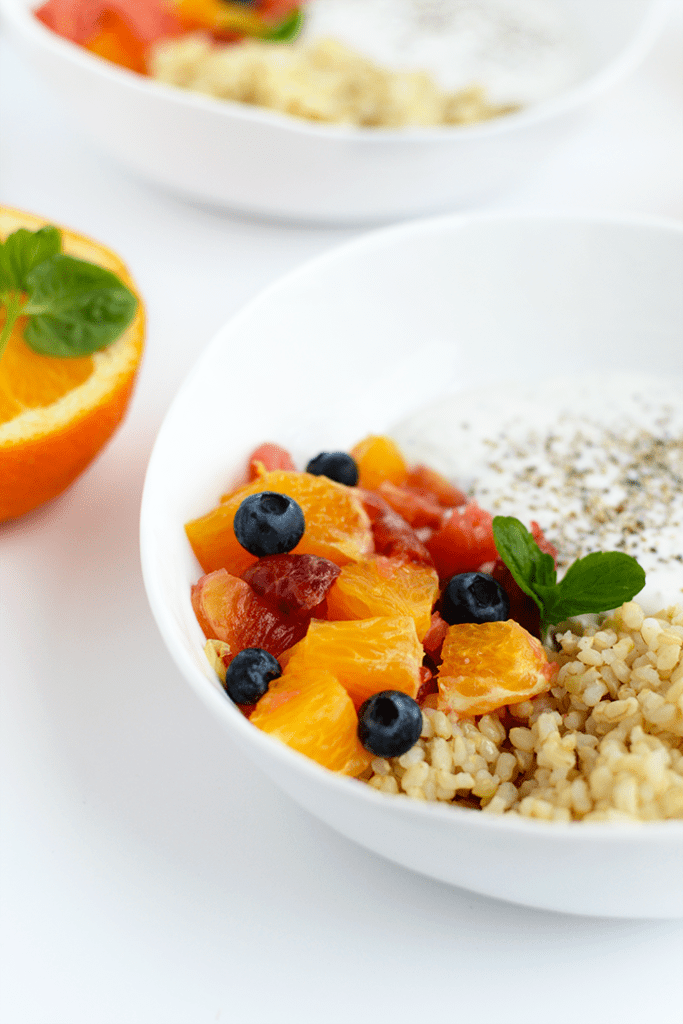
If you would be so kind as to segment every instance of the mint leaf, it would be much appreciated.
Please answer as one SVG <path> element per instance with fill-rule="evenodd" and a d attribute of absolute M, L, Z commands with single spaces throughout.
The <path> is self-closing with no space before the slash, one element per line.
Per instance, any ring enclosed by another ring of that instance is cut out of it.
<path fill-rule="evenodd" d="M 21 228 L 9 235 L 0 245 L 0 308 L 5 309 L 5 321 L 0 332 L 0 359 L 18 318 L 25 315 L 28 319 L 23 338 L 31 348 L 42 356 L 75 357 L 88 355 L 109 345 L 120 336 L 133 320 L 138 304 L 137 298 L 115 274 L 96 265 L 61 253 L 61 232 L 55 226 L 46 226 L 34 232 Z"/>
<path fill-rule="evenodd" d="M 25 332 L 25 341 L 33 350 L 42 355 L 65 357 L 86 356 L 111 344 L 133 320 L 137 306 L 137 299 L 115 274 L 96 265 L 62 254 L 51 256 L 33 268 L 27 276 L 26 281 L 29 298 L 23 312 L 32 316 Z"/>
<path fill-rule="evenodd" d="M 280 23 L 262 36 L 263 40 L 269 42 L 289 42 L 295 39 L 299 34 L 303 26 L 304 17 L 303 12 L 299 9 L 295 9 Z"/>
<path fill-rule="evenodd" d="M 516 518 L 496 516 L 493 520 L 494 541 L 499 554 L 522 590 L 536 602 L 541 614 L 541 631 L 543 636 L 548 627 L 572 616 L 611 610 L 632 599 L 645 586 L 645 573 L 635 558 L 622 552 L 596 552 L 579 559 L 571 565 L 562 580 L 558 584 L 552 556 L 541 551 L 530 532 Z"/>
<path fill-rule="evenodd" d="M 535 601 L 541 611 L 543 611 L 542 601 L 539 596 L 539 587 L 553 587 L 557 578 L 552 556 L 540 550 L 532 535 L 516 517 L 495 516 L 493 520 L 493 534 L 497 551 L 509 569 L 513 577 L 522 590 Z"/>
<path fill-rule="evenodd" d="M 46 226 L 34 232 L 21 228 L 9 235 L 4 242 L 0 244 L 0 293 L 16 290 L 27 291 L 27 276 L 33 268 L 61 250 L 61 233 L 56 227 Z"/>
<path fill-rule="evenodd" d="M 630 600 L 644 588 L 646 578 L 644 571 L 635 558 L 622 552 L 594 552 L 574 562 L 556 588 L 555 603 L 563 613 L 557 621 L 574 615 L 611 610 Z"/>

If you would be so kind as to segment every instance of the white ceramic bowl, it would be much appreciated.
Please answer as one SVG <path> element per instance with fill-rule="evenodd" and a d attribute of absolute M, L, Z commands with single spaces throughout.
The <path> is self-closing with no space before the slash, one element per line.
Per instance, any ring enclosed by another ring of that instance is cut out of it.
<path fill-rule="evenodd" d="M 212 507 L 257 444 L 268 438 L 290 447 L 300 466 L 314 451 L 346 448 L 369 432 L 382 431 L 441 392 L 511 379 L 528 381 L 580 368 L 639 370 L 644 364 L 683 378 L 682 226 L 663 222 L 482 215 L 438 218 L 377 231 L 311 263 L 272 286 L 223 328 L 206 350 L 176 398 L 159 433 L 147 473 L 141 516 L 142 563 L 148 596 L 162 634 L 182 673 L 235 743 L 297 801 L 345 835 L 392 860 L 446 882 L 519 903 L 580 914 L 668 917 L 683 914 L 683 821 L 643 825 L 551 824 L 517 818 L 494 818 L 470 811 L 385 796 L 356 781 L 335 776 L 252 727 L 224 694 L 203 654 L 204 640 L 190 605 L 190 584 L 202 574 L 185 538 L 182 524 Z"/>
<path fill-rule="evenodd" d="M 0 10 L 14 42 L 67 106 L 82 130 L 130 171 L 187 198 L 235 210 L 281 218 L 344 223 L 382 221 L 459 208 L 503 192 L 531 170 L 568 134 L 590 103 L 636 65 L 646 53 L 662 23 L 668 0 L 555 0 L 568 10 L 584 41 L 585 66 L 576 82 L 551 98 L 512 115 L 471 127 L 395 132 L 324 126 L 168 87 L 109 64 L 50 32 L 30 14 L 36 0 L 0 0 Z"/>

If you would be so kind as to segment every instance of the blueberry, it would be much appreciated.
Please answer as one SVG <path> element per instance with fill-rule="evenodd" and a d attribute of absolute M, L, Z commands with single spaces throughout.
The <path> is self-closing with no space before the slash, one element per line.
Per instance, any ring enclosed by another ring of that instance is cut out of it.
<path fill-rule="evenodd" d="M 348 454 L 344 452 L 322 452 L 310 460 L 306 467 L 306 472 L 315 475 L 323 475 L 334 481 L 350 486 L 355 486 L 358 482 L 358 469 L 355 460 Z"/>
<path fill-rule="evenodd" d="M 501 585 L 490 575 L 478 572 L 469 572 L 453 576 L 445 587 L 442 598 L 441 616 L 448 624 L 469 623 L 480 623 L 492 621 L 501 621 L 509 619 L 510 602 L 507 594 Z"/>
<path fill-rule="evenodd" d="M 305 529 L 305 522 L 302 510 L 296 501 L 286 495 L 269 491 L 264 491 L 249 496 L 243 500 L 236 512 L 234 520 L 234 534 L 241 546 L 257 557 L 290 552 L 300 541 Z"/>
<path fill-rule="evenodd" d="M 281 675 L 282 669 L 276 658 L 264 649 L 258 648 L 246 648 L 237 654 L 228 666 L 224 686 L 230 698 L 237 704 L 254 704 L 267 692 L 270 682 Z"/>
<path fill-rule="evenodd" d="M 414 699 L 401 691 L 386 690 L 375 694 L 363 703 L 359 710 L 358 736 L 361 743 L 369 752 L 381 757 L 392 757 L 399 756 L 412 748 L 420 737 L 423 722 L 420 707 Z"/>

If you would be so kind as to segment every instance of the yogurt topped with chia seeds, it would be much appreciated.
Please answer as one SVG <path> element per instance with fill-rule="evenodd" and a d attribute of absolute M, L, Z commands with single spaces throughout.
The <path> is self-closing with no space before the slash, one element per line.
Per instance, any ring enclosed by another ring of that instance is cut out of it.
<path fill-rule="evenodd" d="M 475 84 L 482 85 L 493 103 L 527 105 L 547 98 L 577 81 L 584 67 L 584 44 L 571 17 L 571 6 L 551 0 L 311 0 L 307 6 L 304 38 L 333 37 L 383 66 L 399 70 L 419 70 L 429 72 L 442 88 L 453 91 Z"/>
<path fill-rule="evenodd" d="M 593 551 L 621 550 L 637 558 L 647 575 L 646 587 L 636 599 L 651 613 L 683 599 L 683 381 L 617 375 L 609 378 L 565 379 L 525 385 L 514 384 L 454 395 L 416 413 L 391 431 L 410 461 L 423 461 L 446 475 L 491 513 L 518 517 L 527 527 L 534 519 L 558 550 L 558 576 L 572 561 Z"/>

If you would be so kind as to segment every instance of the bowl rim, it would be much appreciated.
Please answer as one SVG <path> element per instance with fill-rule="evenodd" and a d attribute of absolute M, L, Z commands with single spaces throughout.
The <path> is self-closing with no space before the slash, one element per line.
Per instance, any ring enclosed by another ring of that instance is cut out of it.
<path fill-rule="evenodd" d="M 0 12 L 17 33 L 62 59 L 74 63 L 84 71 L 99 74 L 109 81 L 135 91 L 155 95 L 165 101 L 175 101 L 187 109 L 202 110 L 215 116 L 287 130 L 304 137 L 334 139 L 373 146 L 401 142 L 412 146 L 424 143 L 485 138 L 534 126 L 571 113 L 605 92 L 639 65 L 649 51 L 665 25 L 672 8 L 672 0 L 649 0 L 637 28 L 624 48 L 601 68 L 582 81 L 546 99 L 506 115 L 468 126 L 407 128 L 403 129 L 361 128 L 315 122 L 264 108 L 209 96 L 163 83 L 111 63 L 53 32 L 33 16 L 37 0 L 0 0 Z"/>
<path fill-rule="evenodd" d="M 155 558 L 155 529 L 151 514 L 159 454 L 167 432 L 172 432 L 174 410 L 217 351 L 229 344 L 231 335 L 261 306 L 282 290 L 287 291 L 293 283 L 359 251 L 389 247 L 401 237 L 430 234 L 494 222 L 534 222 L 555 226 L 559 224 L 644 228 L 683 238 L 683 222 L 668 218 L 637 214 L 599 213 L 592 211 L 518 211 L 510 210 L 439 214 L 372 229 L 308 260 L 273 281 L 234 314 L 211 338 L 182 382 L 164 416 L 152 449 L 145 476 L 140 513 L 140 553 L 143 581 L 154 619 L 165 643 L 186 681 L 228 730 L 235 729 L 247 744 L 262 750 L 285 767 L 302 772 L 314 786 L 330 786 L 342 797 L 351 798 L 352 793 L 372 806 L 387 808 L 386 795 L 352 778 L 335 774 L 254 727 L 199 667 L 168 612 L 157 577 Z M 618 839 L 621 843 L 633 840 L 650 844 L 669 841 L 678 846 L 683 840 L 683 821 L 673 820 L 646 822 L 550 822 L 510 815 L 488 815 L 462 807 L 422 802 L 403 797 L 394 804 L 395 812 L 420 820 L 454 821 L 463 826 L 543 838 L 550 842 L 591 842 Z"/>

